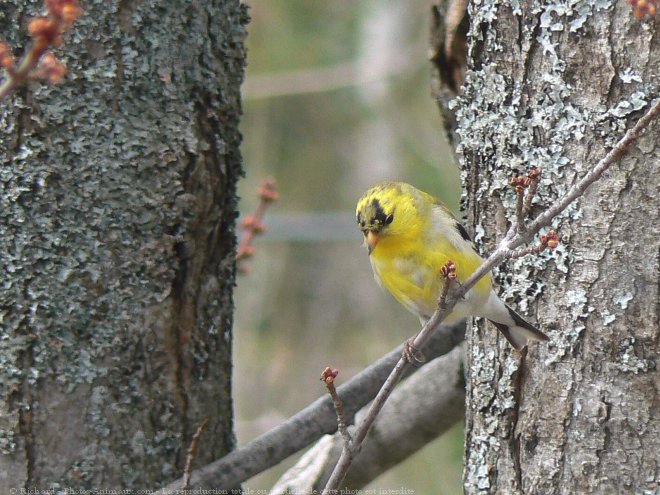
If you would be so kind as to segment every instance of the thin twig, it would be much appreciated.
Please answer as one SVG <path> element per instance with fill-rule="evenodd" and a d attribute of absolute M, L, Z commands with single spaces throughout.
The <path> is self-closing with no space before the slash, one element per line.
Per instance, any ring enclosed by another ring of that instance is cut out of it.
<path fill-rule="evenodd" d="M 509 258 L 518 258 L 530 254 L 539 254 L 548 248 L 551 249 L 555 249 L 559 244 L 559 237 L 557 231 L 553 229 L 546 234 L 541 235 L 538 244 L 531 246 L 523 247 L 511 252 Z"/>
<path fill-rule="evenodd" d="M 517 230 L 516 228 L 517 233 L 525 233 L 525 225 L 523 207 L 523 203 L 524 195 L 522 191 L 516 191 L 516 214 Z"/>
<path fill-rule="evenodd" d="M 636 141 L 640 134 L 660 112 L 660 100 L 624 135 L 607 155 L 602 159 L 560 199 L 551 207 L 537 217 L 528 227 L 526 233 L 516 233 L 517 226 L 513 225 L 497 248 L 463 284 L 447 300 L 444 308 L 438 308 L 414 339 L 412 346 L 421 350 L 442 322 L 451 312 L 456 303 L 484 276 L 503 260 L 511 255 L 514 249 L 526 243 L 542 228 L 548 226 L 553 219 L 574 201 L 614 163 L 626 152 L 631 144 Z M 374 400 L 368 413 L 353 435 L 352 450 L 355 451 L 365 439 L 368 432 L 387 399 L 410 363 L 402 356 Z M 342 454 L 322 493 L 326 494 L 335 493 L 342 482 L 350 466 L 349 455 Z"/>
<path fill-rule="evenodd" d="M 352 463 L 354 455 L 352 447 L 353 443 L 347 428 L 344 412 L 343 403 L 338 395 L 334 386 L 334 379 L 338 375 L 338 370 L 333 370 L 329 368 L 326 368 L 323 373 L 321 378 L 324 382 L 332 398 L 338 422 L 338 430 L 342 438 L 342 450 L 341 457 L 348 466 Z"/>
<path fill-rule="evenodd" d="M 193 465 L 199 445 L 201 435 L 208 425 L 209 419 L 210 418 L 206 417 L 193 436 L 187 452 L 186 464 L 184 469 L 183 484 L 183 491 L 190 489 L 190 483 Z"/>
<path fill-rule="evenodd" d="M 527 177 L 529 185 L 529 189 L 525 197 L 523 211 L 523 215 L 527 216 L 531 214 L 532 208 L 532 200 L 536 194 L 539 182 L 540 182 L 542 170 L 540 167 L 532 167 L 528 173 Z"/>
<path fill-rule="evenodd" d="M 351 463 L 354 451 L 358 450 L 381 409 L 406 370 L 411 364 L 409 360 L 402 356 L 397 363 L 386 381 L 381 388 L 368 411 L 367 415 L 354 433 L 353 439 L 351 443 L 351 448 L 343 450 L 338 462 L 321 494 L 327 495 L 333 493 L 338 489 L 346 474 Z M 445 310 L 438 310 L 435 314 L 442 313 L 442 320 L 448 315 L 449 311 Z M 419 339 L 421 333 L 415 339 L 415 344 Z M 424 328 L 428 328 L 428 324 Z"/>
<path fill-rule="evenodd" d="M 612 149 L 577 183 L 556 203 L 541 214 L 529 225 L 529 229 L 537 232 L 542 228 L 550 225 L 552 219 L 564 210 L 570 204 L 576 199 L 583 194 L 586 189 L 602 175 L 602 173 L 606 170 L 624 154 L 632 143 L 636 141 L 643 130 L 656 118 L 660 115 L 660 100 L 644 115 L 638 121 Z"/>
<path fill-rule="evenodd" d="M 447 262 L 442 266 L 440 271 L 440 275 L 443 280 L 443 286 L 442 290 L 441 295 L 438 301 L 438 305 L 441 309 L 445 306 L 445 302 L 452 282 L 456 282 L 460 284 L 457 278 L 457 271 L 455 263 L 451 260 L 447 260 Z"/>
<path fill-rule="evenodd" d="M 446 307 L 446 299 L 453 283 L 460 285 L 460 283 L 457 278 L 457 271 L 456 266 L 452 260 L 447 260 L 447 262 L 441 267 L 439 276 L 443 281 L 441 293 L 437 303 L 438 307 L 442 309 Z M 426 358 L 422 352 L 414 344 L 415 336 L 405 342 L 404 345 L 403 356 L 408 362 L 416 366 L 426 362 Z"/>
<path fill-rule="evenodd" d="M 321 379 L 325 384 L 332 399 L 337 416 L 338 424 L 338 430 L 343 440 L 345 445 L 349 445 L 351 441 L 351 438 L 347 428 L 347 423 L 344 411 L 343 402 L 339 396 L 334 385 L 334 381 L 340 370 L 326 367 L 321 375 Z"/>
<path fill-rule="evenodd" d="M 252 243 L 255 237 L 265 231 L 266 229 L 263 219 L 267 210 L 270 205 L 279 199 L 279 195 L 277 191 L 277 182 L 273 179 L 268 179 L 263 181 L 257 190 L 260 200 L 254 214 L 246 216 L 242 222 L 242 227 L 246 231 L 237 249 L 236 259 L 239 273 L 247 273 L 250 268 L 245 264 L 245 260 L 255 255 L 255 249 Z"/>
<path fill-rule="evenodd" d="M 510 185 L 515 188 L 516 196 L 516 205 L 515 209 L 516 221 L 516 233 L 523 234 L 526 230 L 525 217 L 531 213 L 532 201 L 536 193 L 541 174 L 541 169 L 533 166 L 529 171 L 527 175 L 521 175 L 515 176 L 510 179 Z M 529 188 L 526 195 L 524 191 Z"/>

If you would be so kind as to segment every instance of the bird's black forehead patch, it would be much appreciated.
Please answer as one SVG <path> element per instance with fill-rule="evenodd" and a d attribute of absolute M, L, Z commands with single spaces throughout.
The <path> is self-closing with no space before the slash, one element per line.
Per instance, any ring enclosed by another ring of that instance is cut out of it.
<path fill-rule="evenodd" d="M 385 212 L 378 199 L 374 198 L 371 203 L 373 210 L 373 216 L 369 219 L 369 223 L 373 225 L 385 225 L 387 216 Z"/>

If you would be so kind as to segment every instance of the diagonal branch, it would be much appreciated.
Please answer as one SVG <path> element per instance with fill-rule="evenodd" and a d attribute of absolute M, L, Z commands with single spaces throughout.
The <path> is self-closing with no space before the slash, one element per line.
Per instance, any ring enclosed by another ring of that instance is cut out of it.
<path fill-rule="evenodd" d="M 613 164 L 626 153 L 632 143 L 636 141 L 640 134 L 660 113 L 660 99 L 651 108 L 599 162 L 594 166 L 563 196 L 551 207 L 538 216 L 527 228 L 525 232 L 518 232 L 518 224 L 513 224 L 498 247 L 476 271 L 446 300 L 445 305 L 435 312 L 412 342 L 412 346 L 421 350 L 442 322 L 451 312 L 456 303 L 484 276 L 503 260 L 511 256 L 514 249 L 529 242 L 540 229 L 549 225 L 553 219 L 573 202 Z M 402 356 L 374 400 L 368 414 L 354 433 L 351 451 L 357 452 L 381 409 L 394 388 L 410 365 L 408 361 Z M 326 494 L 338 489 L 348 470 L 353 453 L 347 454 L 343 453 L 322 493 Z"/>

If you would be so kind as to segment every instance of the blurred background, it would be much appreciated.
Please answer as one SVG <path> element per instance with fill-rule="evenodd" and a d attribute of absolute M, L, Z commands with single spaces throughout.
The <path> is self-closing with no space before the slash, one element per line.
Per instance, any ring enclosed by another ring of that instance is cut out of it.
<path fill-rule="evenodd" d="M 368 187 L 383 179 L 407 181 L 441 198 L 456 211 L 460 192 L 458 175 L 445 139 L 439 112 L 430 94 L 430 67 L 427 58 L 431 0 L 330 0 L 251 0 L 247 77 L 244 85 L 243 152 L 246 174 L 239 187 L 242 214 L 251 214 L 259 201 L 255 190 L 263 179 L 272 177 L 278 180 L 281 198 L 265 215 L 269 231 L 255 241 L 256 255 L 249 263 L 250 273 L 239 277 L 235 295 L 234 397 L 238 442 L 240 446 L 286 419 L 326 391 L 318 377 L 325 366 L 340 368 L 340 384 L 419 330 L 418 321 L 376 285 L 354 218 L 355 202 Z M 419 494 L 461 494 L 463 429 L 459 425 L 393 470 L 371 483 L 370 488 L 410 489 Z M 293 458 L 244 484 L 253 489 L 267 488 L 298 459 Z"/>

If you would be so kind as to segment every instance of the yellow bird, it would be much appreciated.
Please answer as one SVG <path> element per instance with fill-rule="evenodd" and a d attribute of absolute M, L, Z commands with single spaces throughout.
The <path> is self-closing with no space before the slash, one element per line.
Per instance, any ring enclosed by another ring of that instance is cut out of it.
<path fill-rule="evenodd" d="M 440 275 L 441 269 L 449 259 L 455 263 L 458 281 L 467 279 L 483 261 L 476 251 L 468 233 L 442 202 L 430 195 L 406 183 L 385 181 L 370 188 L 357 203 L 356 214 L 358 226 L 364 235 L 367 249 L 376 280 L 383 286 L 407 309 L 419 317 L 423 325 L 436 310 L 444 281 Z M 516 349 L 522 349 L 529 339 L 547 341 L 548 337 L 524 319 L 500 299 L 493 289 L 491 278 L 489 274 L 480 280 L 454 308 L 444 323 L 453 324 L 468 316 L 484 317 L 492 322 Z"/>

